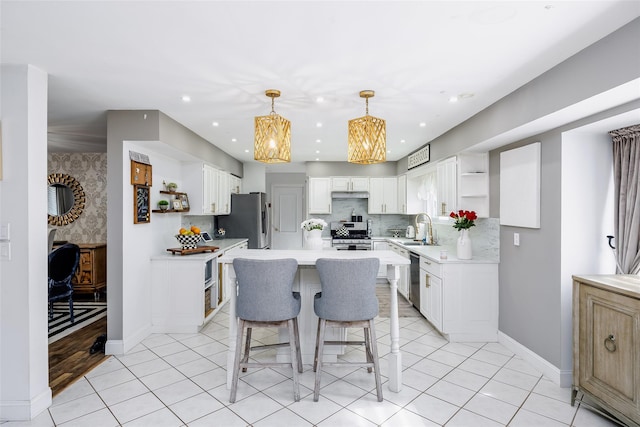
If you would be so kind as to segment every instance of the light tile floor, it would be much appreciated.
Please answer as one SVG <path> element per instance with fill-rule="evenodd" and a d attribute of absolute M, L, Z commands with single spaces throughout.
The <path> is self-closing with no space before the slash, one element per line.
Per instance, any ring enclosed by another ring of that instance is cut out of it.
<path fill-rule="evenodd" d="M 313 403 L 314 374 L 310 365 L 305 365 L 301 380 L 301 401 L 294 402 L 289 369 L 251 370 L 241 376 L 236 403 L 230 404 L 226 381 L 226 357 L 228 334 L 228 312 L 225 308 L 197 334 L 154 334 L 123 356 L 111 357 L 53 399 L 53 405 L 32 421 L 3 423 L 3 427 L 26 426 L 194 426 L 286 426 L 290 427 L 303 426 L 506 426 L 617 426 L 611 421 L 581 406 L 570 407 L 570 390 L 560 388 L 498 343 L 449 343 L 422 317 L 400 319 L 404 386 L 400 393 L 392 393 L 383 383 L 384 403 L 376 402 L 374 377 L 362 368 L 328 368 L 323 376 L 320 400 Z M 386 357 L 389 352 L 389 319 L 378 317 L 376 324 L 383 382 L 387 373 Z M 265 343 L 273 343 L 277 338 L 276 330 L 260 329 L 254 331 L 254 337 Z M 343 358 L 364 360 L 363 350 L 353 348 Z M 272 357 L 274 352 L 264 351 L 255 358 Z"/>

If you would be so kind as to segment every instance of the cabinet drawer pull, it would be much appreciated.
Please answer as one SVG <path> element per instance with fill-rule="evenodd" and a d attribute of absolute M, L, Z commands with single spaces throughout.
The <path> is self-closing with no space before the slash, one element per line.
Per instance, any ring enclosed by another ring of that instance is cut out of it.
<path fill-rule="evenodd" d="M 431 287 L 430 286 L 430 276 L 429 274 L 425 274 L 425 288 Z"/>
<path fill-rule="evenodd" d="M 615 342 L 615 336 L 611 333 L 606 339 L 605 337 L 604 344 L 605 348 L 610 352 L 614 352 L 617 350 L 617 346 Z"/>

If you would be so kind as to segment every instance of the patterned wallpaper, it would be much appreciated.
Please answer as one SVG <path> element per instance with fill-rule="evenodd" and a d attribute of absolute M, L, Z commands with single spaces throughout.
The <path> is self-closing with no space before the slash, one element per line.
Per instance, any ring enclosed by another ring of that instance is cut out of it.
<path fill-rule="evenodd" d="M 48 174 L 55 173 L 65 173 L 74 177 L 82 186 L 86 196 L 86 203 L 84 211 L 77 220 L 65 226 L 57 227 L 55 240 L 65 240 L 75 243 L 106 243 L 107 235 L 107 202 L 106 198 L 107 172 L 107 153 L 48 153 Z"/>

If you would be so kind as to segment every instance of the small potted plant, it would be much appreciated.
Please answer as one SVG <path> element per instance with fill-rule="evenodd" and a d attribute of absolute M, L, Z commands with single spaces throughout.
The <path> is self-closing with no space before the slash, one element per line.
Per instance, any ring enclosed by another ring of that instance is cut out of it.
<path fill-rule="evenodd" d="M 166 200 L 163 199 L 158 201 L 158 205 L 159 209 L 164 211 L 168 210 L 169 206 L 169 202 Z"/>
<path fill-rule="evenodd" d="M 178 185 L 174 182 L 170 182 L 166 184 L 167 191 L 174 192 L 178 187 Z"/>

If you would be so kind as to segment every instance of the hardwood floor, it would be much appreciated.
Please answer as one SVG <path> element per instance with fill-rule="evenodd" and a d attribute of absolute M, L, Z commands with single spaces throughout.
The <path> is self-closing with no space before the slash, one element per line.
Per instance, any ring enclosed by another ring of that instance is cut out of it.
<path fill-rule="evenodd" d="M 107 328 L 107 319 L 105 317 L 49 345 L 49 383 L 54 397 L 89 371 L 109 357 L 101 352 L 90 354 L 90 350 L 97 337 L 102 334 L 106 334 Z"/>

